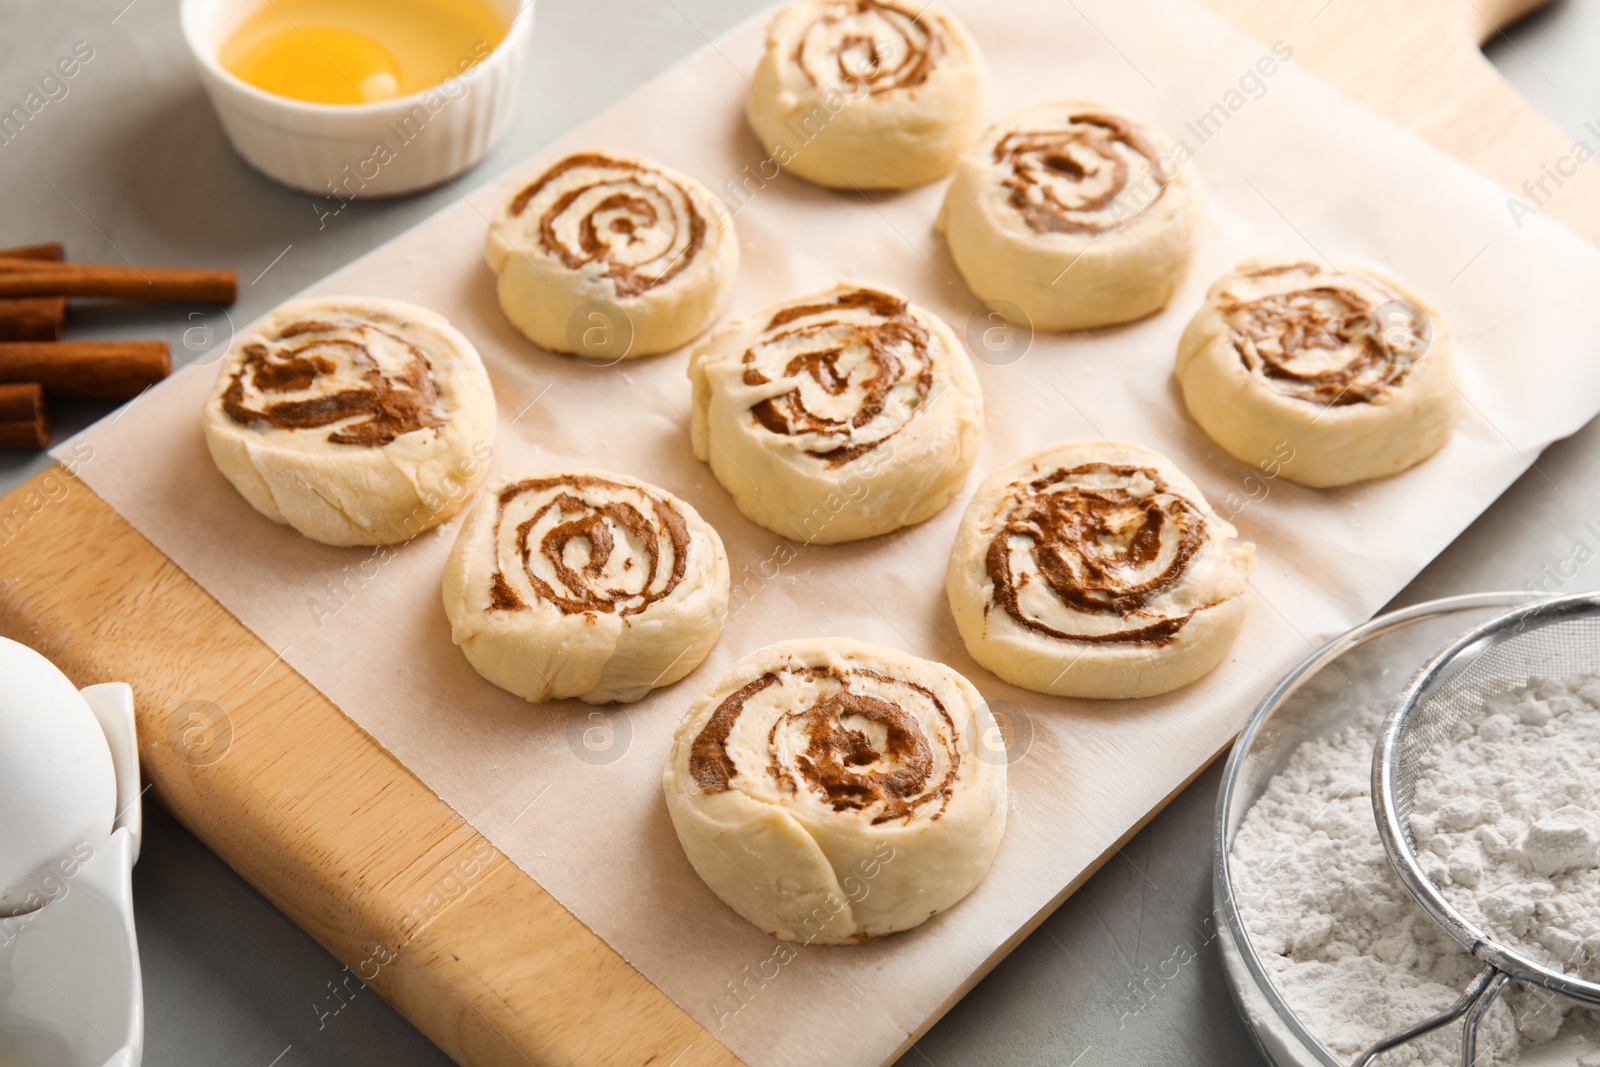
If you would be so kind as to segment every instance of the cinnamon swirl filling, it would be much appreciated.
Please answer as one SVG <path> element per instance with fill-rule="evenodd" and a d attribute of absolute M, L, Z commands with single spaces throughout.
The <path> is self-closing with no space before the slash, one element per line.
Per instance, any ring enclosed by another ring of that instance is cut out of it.
<path fill-rule="evenodd" d="M 992 159 L 1003 175 L 1001 185 L 1007 192 L 1007 201 L 1034 233 L 1059 233 L 1094 236 L 1121 226 L 1162 198 L 1171 176 L 1164 172 L 1156 142 L 1138 126 L 1121 116 L 1084 111 L 1065 116 L 1059 126 L 1010 130 L 995 143 Z"/>
<path fill-rule="evenodd" d="M 331 444 L 382 447 L 404 434 L 442 426 L 437 387 L 426 355 L 398 332 L 366 321 L 306 321 L 291 323 L 270 340 L 246 345 L 222 398 L 223 410 L 232 421 L 247 427 L 305 432 L 330 428 L 323 438 Z"/>
<path fill-rule="evenodd" d="M 749 408 L 752 419 L 769 433 L 787 437 L 807 436 L 805 448 L 831 469 L 841 468 L 883 445 L 901 431 L 927 401 L 934 384 L 935 364 L 929 332 L 914 316 L 903 299 L 879 291 L 854 288 L 822 302 L 785 307 L 776 312 L 743 357 L 743 383 L 748 386 L 788 386 Z"/>
<path fill-rule="evenodd" d="M 774 793 L 780 801 L 806 794 L 837 812 L 863 813 L 875 824 L 922 815 L 938 820 L 948 802 L 962 763 L 954 721 L 942 702 L 925 686 L 865 668 L 797 667 L 761 675 L 724 699 L 691 743 L 689 773 L 702 792 L 709 794 L 736 788 Z M 729 745 L 736 729 L 743 737 L 738 749 L 758 752 L 758 760 L 737 761 Z"/>
<path fill-rule="evenodd" d="M 879 0 L 846 0 L 828 5 L 823 14 L 806 29 L 794 51 L 793 60 L 802 73 L 818 88 L 841 88 L 876 95 L 923 84 L 943 54 L 944 44 L 937 22 L 901 4 Z"/>
<path fill-rule="evenodd" d="M 1052 472 L 1013 486 L 1000 525 L 987 547 L 986 566 L 994 602 L 1021 626 L 1046 637 L 1073 642 L 1167 644 L 1193 616 L 1194 610 L 1165 611 L 1159 601 L 1183 582 L 1190 563 L 1205 542 L 1207 527 L 1201 508 L 1172 489 L 1155 470 L 1144 467 L 1091 463 Z"/>
<path fill-rule="evenodd" d="M 582 474 L 513 482 L 498 493 L 494 533 L 498 564 L 490 579 L 490 609 L 517 612 L 543 601 L 564 614 L 613 614 L 623 618 L 640 614 L 673 593 L 685 577 L 691 537 L 687 522 L 673 503 L 637 487 Z"/>
<path fill-rule="evenodd" d="M 1362 272 L 1330 272 L 1315 264 L 1303 263 L 1262 268 L 1242 274 L 1243 279 L 1282 281 L 1281 289 L 1248 298 L 1224 298 L 1219 306 L 1232 332 L 1233 343 L 1245 368 L 1265 379 L 1280 394 L 1324 406 L 1344 406 L 1376 402 L 1405 380 L 1416 360 L 1423 356 L 1431 340 L 1431 326 L 1424 311 L 1379 280 Z"/>
<path fill-rule="evenodd" d="M 509 204 L 511 218 L 525 218 L 536 231 L 539 248 L 571 270 L 594 264 L 619 296 L 635 296 L 671 281 L 688 267 L 705 246 L 708 222 L 688 188 L 654 167 L 597 153 L 581 153 L 564 158 L 524 189 Z"/>

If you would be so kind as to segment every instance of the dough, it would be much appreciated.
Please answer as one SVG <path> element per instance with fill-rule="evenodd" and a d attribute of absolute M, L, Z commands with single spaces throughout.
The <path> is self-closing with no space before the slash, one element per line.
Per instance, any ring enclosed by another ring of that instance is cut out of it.
<path fill-rule="evenodd" d="M 948 566 L 946 590 L 959 631 L 972 657 L 1004 680 L 1041 693 L 1089 698 L 1128 698 L 1160 695 L 1198 679 L 1221 662 L 1243 623 L 1247 580 L 1254 568 L 1254 545 L 1234 542 L 1236 530 L 1214 513 L 1196 486 L 1166 456 L 1136 445 L 1109 440 L 1061 444 L 996 472 L 983 483 L 963 517 Z"/>
<path fill-rule="evenodd" d="M 1247 260 L 1214 284 L 1180 341 L 1175 369 L 1190 415 L 1220 447 L 1239 459 L 1310 487 L 1336 486 L 1397 473 L 1428 458 L 1448 441 L 1457 419 L 1459 391 L 1449 330 L 1441 315 L 1412 290 L 1375 272 L 1289 259 Z"/>
<path fill-rule="evenodd" d="M 972 291 L 983 301 L 1008 301 L 1020 306 L 1035 328 L 1048 331 L 1084 329 L 1132 321 L 1164 308 L 1179 286 L 1192 259 L 1203 214 L 1203 197 L 1182 149 L 1176 152 L 1158 131 L 1106 104 L 1065 100 L 1023 109 L 989 130 L 962 158 L 944 201 L 937 227 L 946 235 L 953 258 Z"/>
<path fill-rule="evenodd" d="M 664 352 L 686 344 L 710 326 L 728 303 L 741 257 L 731 216 L 699 182 L 646 159 L 610 151 L 590 150 L 567 156 L 517 193 L 498 213 L 487 235 L 486 258 L 498 277 L 498 298 L 505 315 L 526 337 L 547 349 L 609 362 Z"/>
<path fill-rule="evenodd" d="M 405 541 L 455 515 L 487 474 L 497 416 L 490 382 L 475 347 L 439 314 L 407 303 L 366 297 L 325 297 L 285 303 L 238 337 L 223 361 L 201 418 L 208 447 L 219 470 L 258 512 L 314 540 L 336 546 L 389 544 Z"/>
<path fill-rule="evenodd" d="M 593 704 L 636 701 L 655 688 L 674 683 L 698 666 L 717 640 L 725 620 L 729 591 L 728 563 L 721 539 L 690 505 L 665 490 L 623 475 L 594 471 L 546 475 L 507 483 L 479 501 L 466 517 L 447 562 L 441 591 L 453 638 L 477 671 L 490 682 L 533 703 L 573 697 Z"/>
<path fill-rule="evenodd" d="M 677 837 L 696 871 L 717 896 L 755 926 L 781 940 L 830 944 L 862 941 L 916 926 L 960 901 L 981 882 L 997 851 L 1006 819 L 1006 760 L 995 720 L 971 683 L 946 666 L 866 643 L 841 638 L 817 638 L 773 644 L 744 658 L 692 706 L 676 734 L 662 784 Z"/>
<path fill-rule="evenodd" d="M 960 341 L 943 321 L 890 290 L 843 283 L 830 290 L 795 299 L 719 329 L 691 357 L 693 447 L 748 518 L 785 537 L 807 543 L 829 544 L 875 536 L 928 519 L 955 498 L 977 455 L 982 427 L 982 397 L 974 369 Z"/>
<path fill-rule="evenodd" d="M 781 9 L 768 26 L 765 54 L 757 69 L 747 103 L 747 120 L 774 162 L 806 180 L 838 188 L 904 188 L 927 183 L 948 174 L 982 130 L 986 115 L 986 74 L 978 47 L 955 17 L 938 7 L 910 0 L 800 0 Z"/>

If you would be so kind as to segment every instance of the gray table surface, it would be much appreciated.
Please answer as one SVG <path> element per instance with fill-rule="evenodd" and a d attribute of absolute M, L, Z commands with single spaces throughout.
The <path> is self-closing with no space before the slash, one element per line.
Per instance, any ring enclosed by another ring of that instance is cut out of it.
<path fill-rule="evenodd" d="M 18 137 L 0 148 L 0 246 L 64 238 L 74 259 L 236 267 L 243 289 L 232 319 L 244 322 L 454 200 L 451 187 L 397 201 L 354 204 L 319 228 L 315 198 L 276 186 L 247 168 L 226 144 L 181 44 L 174 0 L 9 0 L 0 7 L 0 103 L 8 110 L 75 41 L 88 41 L 95 56 Z M 923 1038 L 901 1063 L 937 1065 L 1262 1064 L 1232 1006 L 1211 936 L 1210 833 L 1221 763 L 1208 770 Z M 147 1005 L 146 1063 L 152 1067 L 446 1065 L 447 1058 L 369 990 L 356 995 L 338 1015 L 318 1017 L 342 966 L 164 813 L 151 807 L 134 887 Z M 458 187 L 474 188 L 580 123 L 760 7 L 766 0 L 543 0 L 521 109 L 508 140 Z M 1536 466 L 1396 599 L 1395 606 L 1437 596 L 1555 581 L 1542 576 L 1592 535 L 1583 524 L 1600 516 L 1600 423 L 1547 450 Z M 1490 46 L 1489 56 L 1513 82 L 1575 136 L 1600 110 L 1600 0 L 1561 0 Z M 74 337 L 166 337 L 180 357 L 226 323 L 213 309 L 121 308 L 77 314 Z M 44 458 L 0 449 L 0 491 L 41 468 Z M 108 413 L 107 405 L 80 404 L 56 412 L 62 435 Z M 1600 563 L 1589 563 L 1560 588 L 1600 589 Z M 1161 964 L 1186 945 L 1197 957 L 1170 979 Z"/>

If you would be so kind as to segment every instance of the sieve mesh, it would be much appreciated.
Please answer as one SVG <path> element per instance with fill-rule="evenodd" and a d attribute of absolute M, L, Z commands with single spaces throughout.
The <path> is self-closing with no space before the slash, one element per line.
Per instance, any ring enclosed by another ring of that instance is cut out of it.
<path fill-rule="evenodd" d="M 1548 600 L 1514 610 L 1470 631 L 1435 656 L 1410 682 L 1383 725 L 1374 755 L 1373 794 L 1380 836 L 1398 875 L 1416 900 L 1468 951 L 1509 976 L 1600 1007 L 1600 987 L 1538 963 L 1495 940 L 1492 932 L 1479 928 L 1452 906 L 1421 868 L 1410 826 L 1421 757 L 1437 745 L 1463 737 L 1487 701 L 1542 679 L 1600 672 L 1600 596 L 1588 594 Z"/>

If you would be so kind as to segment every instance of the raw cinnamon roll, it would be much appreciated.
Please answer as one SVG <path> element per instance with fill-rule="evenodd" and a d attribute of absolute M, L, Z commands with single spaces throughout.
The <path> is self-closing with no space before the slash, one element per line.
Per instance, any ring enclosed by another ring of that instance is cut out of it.
<path fill-rule="evenodd" d="M 1235 457 L 1311 487 L 1335 486 L 1396 473 L 1431 457 L 1450 438 L 1458 413 L 1456 374 L 1448 328 L 1436 310 L 1410 289 L 1375 272 L 1288 259 L 1247 260 L 1215 283 L 1178 344 L 1176 372 L 1190 414 L 1214 441 Z"/>
<path fill-rule="evenodd" d="M 454 516 L 486 474 L 495 425 L 494 399 L 488 377 L 473 345 L 438 314 L 410 304 L 364 297 L 332 297 L 293 301 L 273 311 L 238 338 L 223 360 L 202 420 L 207 443 L 218 468 L 256 510 L 314 540 L 333 545 L 376 545 L 404 541 Z"/>
<path fill-rule="evenodd" d="M 484 497 L 468 514 L 447 561 L 442 596 L 454 639 L 477 671 L 492 683 L 532 702 L 575 697 L 589 703 L 630 702 L 679 679 L 699 665 L 718 638 L 725 618 L 729 588 L 728 566 L 720 536 L 689 504 L 663 489 L 619 474 L 579 471 L 511 481 Z"/>
<path fill-rule="evenodd" d="M 739 248 L 731 217 L 699 182 L 647 160 L 617 152 L 590 150 L 565 157 L 516 194 L 498 213 L 487 236 L 486 258 L 498 277 L 498 297 L 505 315 L 530 339 L 549 350 L 611 361 L 663 352 L 684 345 L 709 327 L 727 303 L 739 264 Z"/>
<path fill-rule="evenodd" d="M 783 536 L 809 543 L 836 543 L 879 535 L 929 518 L 955 497 L 977 454 L 982 426 L 982 397 L 975 373 L 961 342 L 944 322 L 893 291 L 847 283 L 773 307 L 720 329 L 690 357 L 693 447 L 748 518 Z"/>
<path fill-rule="evenodd" d="M 745 657 L 692 706 L 676 734 L 662 784 L 678 839 L 698 874 L 723 901 L 757 927 L 781 940 L 829 944 L 861 941 L 916 926 L 960 901 L 982 880 L 998 848 L 1006 816 L 1006 760 L 995 721 L 973 685 L 946 666 L 859 641 L 821 638 L 778 643 Z"/>
<path fill-rule="evenodd" d="M 1163 308 L 1179 286 L 1192 258 L 1203 213 L 1201 193 L 1182 150 L 1176 152 L 1157 130 L 1106 104 L 1066 100 L 1023 109 L 989 130 L 964 156 L 944 200 L 938 225 L 946 235 L 952 255 L 972 291 L 984 301 L 1010 301 L 1021 307 L 1037 330 L 1075 330 L 1132 321 Z"/>
<path fill-rule="evenodd" d="M 1235 542 L 1236 530 L 1214 513 L 1196 486 L 1167 457 L 1136 445 L 1107 440 L 1063 444 L 996 472 L 983 483 L 962 519 L 947 571 L 947 592 L 958 628 L 972 658 L 1011 684 L 1054 695 L 1101 698 L 1148 697 L 1168 692 L 1201 677 L 1220 662 L 1243 624 L 1246 582 L 1254 567 L 1254 545 Z"/>
<path fill-rule="evenodd" d="M 775 163 L 808 180 L 837 188 L 905 188 L 944 177 L 981 131 L 986 111 L 986 74 L 977 46 L 954 16 L 936 6 L 900 0 L 800 0 L 780 10 L 767 29 L 766 52 L 756 72 L 747 104 L 747 119 Z"/>

